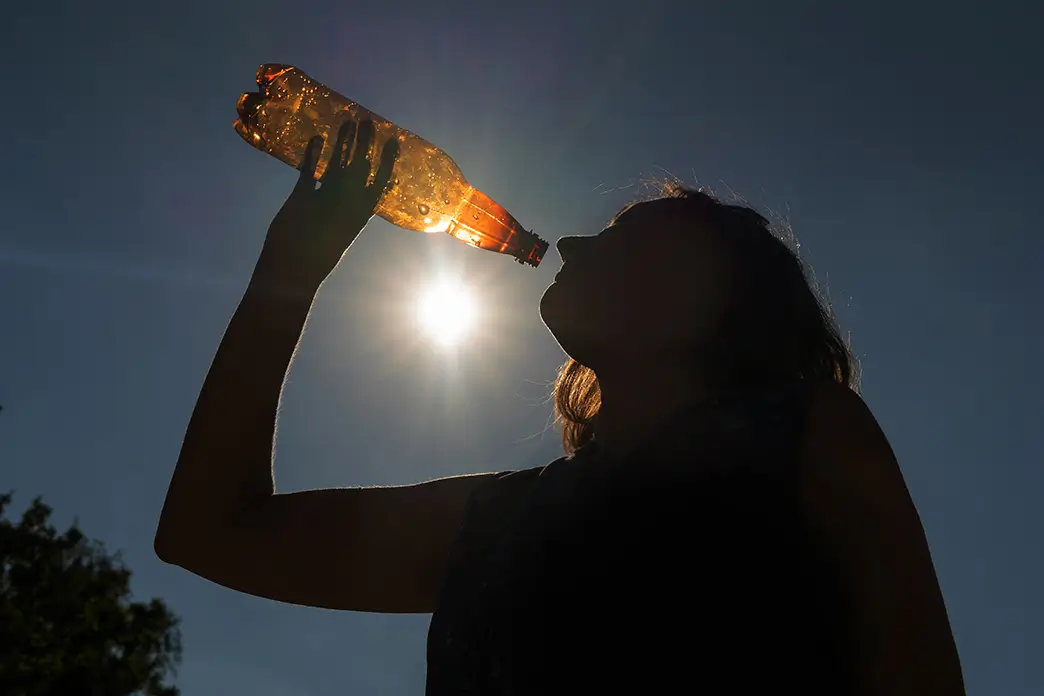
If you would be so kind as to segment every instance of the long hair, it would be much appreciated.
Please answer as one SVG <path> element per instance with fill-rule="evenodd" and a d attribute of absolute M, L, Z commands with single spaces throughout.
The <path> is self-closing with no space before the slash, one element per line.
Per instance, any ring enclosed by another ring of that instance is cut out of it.
<path fill-rule="evenodd" d="M 810 271 L 790 245 L 774 231 L 768 220 L 748 206 L 725 204 L 710 194 L 671 182 L 655 200 L 669 200 L 678 213 L 690 216 L 694 227 L 708 228 L 724 242 L 730 264 L 731 291 L 726 312 L 710 351 L 694 357 L 711 370 L 718 391 L 755 384 L 791 380 L 833 381 L 857 391 L 859 378 L 858 365 L 846 341 L 842 337 L 828 301 L 822 297 Z M 569 455 L 594 439 L 594 421 L 602 404 L 598 381 L 593 370 L 571 358 L 560 367 L 554 387 L 555 417 L 561 422 L 564 449 Z"/>

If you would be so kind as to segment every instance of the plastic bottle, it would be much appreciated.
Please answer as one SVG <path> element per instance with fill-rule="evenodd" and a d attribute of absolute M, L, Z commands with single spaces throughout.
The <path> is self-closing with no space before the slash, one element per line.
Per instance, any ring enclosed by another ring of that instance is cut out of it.
<path fill-rule="evenodd" d="M 399 139 L 400 151 L 392 176 L 393 181 L 377 205 L 375 212 L 390 222 L 405 229 L 429 233 L 445 232 L 472 246 L 513 256 L 521 263 L 537 266 L 548 248 L 547 242 L 526 230 L 501 206 L 468 183 L 457 164 L 442 150 L 411 132 L 401 128 L 314 80 L 295 67 L 278 64 L 265 64 L 260 67 L 255 78 L 260 91 L 241 94 L 236 107 L 238 117 L 233 126 L 246 142 L 296 168 L 300 165 L 307 143 L 318 133 L 325 141 L 315 174 L 320 181 L 328 164 L 339 127 L 346 118 L 370 118 L 375 126 L 375 136 L 371 145 L 371 178 L 375 173 L 383 146 L 391 138 Z"/>

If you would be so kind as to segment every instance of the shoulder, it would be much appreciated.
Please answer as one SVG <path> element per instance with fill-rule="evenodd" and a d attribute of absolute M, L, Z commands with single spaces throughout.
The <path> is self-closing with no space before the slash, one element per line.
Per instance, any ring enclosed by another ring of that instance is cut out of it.
<path fill-rule="evenodd" d="M 535 490 L 538 482 L 549 465 L 517 470 L 507 470 L 496 473 L 474 489 L 468 499 L 457 539 L 458 552 L 472 554 L 500 536 L 507 527 L 523 513 Z"/>
<path fill-rule="evenodd" d="M 815 541 L 832 559 L 846 590 L 854 661 L 858 681 L 868 684 L 868 693 L 929 693 L 964 694 L 961 669 L 923 526 L 892 449 L 871 411 L 857 394 L 837 384 L 817 387 L 809 401 L 802 458 L 801 489 L 803 518 Z"/>
<path fill-rule="evenodd" d="M 866 445 L 882 441 L 884 435 L 876 419 L 862 397 L 844 385 L 831 382 L 823 382 L 808 387 L 807 410 L 804 428 L 804 442 L 806 449 L 816 452 L 848 448 L 855 444 Z"/>
<path fill-rule="evenodd" d="M 469 510 L 486 509 L 491 507 L 500 508 L 525 499 L 535 487 L 539 479 L 547 472 L 566 459 L 562 458 L 548 464 L 530 468 L 513 470 L 507 470 L 496 473 L 474 490 L 469 501 Z"/>
<path fill-rule="evenodd" d="M 860 515 L 865 521 L 868 514 L 875 516 L 908 499 L 908 492 L 897 460 L 884 432 L 868 406 L 859 395 L 843 385 L 824 383 L 810 390 L 801 448 L 801 489 L 808 513 L 832 524 L 841 516 Z"/>
<path fill-rule="evenodd" d="M 852 390 L 840 384 L 825 382 L 809 387 L 802 440 L 803 458 L 806 462 L 815 465 L 841 457 L 845 459 L 857 458 L 862 461 L 892 457 L 892 452 L 884 433 L 870 409 L 862 398 Z"/>

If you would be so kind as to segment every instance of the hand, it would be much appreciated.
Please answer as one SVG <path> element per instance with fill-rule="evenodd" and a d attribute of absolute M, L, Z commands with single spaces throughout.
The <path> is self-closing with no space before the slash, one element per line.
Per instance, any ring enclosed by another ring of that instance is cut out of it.
<path fill-rule="evenodd" d="M 296 186 L 272 222 L 255 273 L 255 280 L 270 290 L 314 294 L 373 215 L 376 206 L 389 185 L 398 151 L 398 139 L 389 139 L 384 147 L 374 181 L 368 184 L 371 163 L 367 155 L 375 133 L 374 123 L 367 118 L 357 123 L 349 118 L 340 128 L 320 186 L 316 188 L 315 173 L 324 140 L 318 135 L 308 143 Z M 353 140 L 355 140 L 355 156 L 351 157 Z"/>

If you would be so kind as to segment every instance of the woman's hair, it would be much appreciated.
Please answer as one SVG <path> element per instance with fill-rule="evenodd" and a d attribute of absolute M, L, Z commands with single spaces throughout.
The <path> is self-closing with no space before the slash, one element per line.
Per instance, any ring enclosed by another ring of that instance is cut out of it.
<path fill-rule="evenodd" d="M 711 194 L 669 182 L 655 200 L 667 202 L 672 214 L 691 216 L 693 228 L 708 229 L 719 236 L 730 260 L 729 284 L 731 289 L 728 307 L 711 349 L 694 357 L 704 363 L 714 376 L 714 387 L 719 391 L 761 383 L 802 380 L 833 381 L 853 389 L 858 389 L 858 365 L 838 327 L 826 299 L 820 297 L 815 279 L 792 247 L 774 231 L 768 220 L 747 206 L 724 204 Z M 562 437 L 566 454 L 571 454 L 594 438 L 594 420 L 601 405 L 600 389 L 594 370 L 570 358 L 560 367 L 554 387 L 555 416 L 563 424 Z M 617 217 L 631 207 L 633 203 L 621 210 Z"/>

